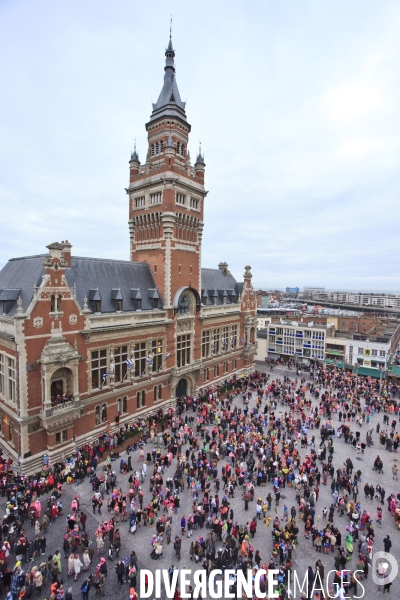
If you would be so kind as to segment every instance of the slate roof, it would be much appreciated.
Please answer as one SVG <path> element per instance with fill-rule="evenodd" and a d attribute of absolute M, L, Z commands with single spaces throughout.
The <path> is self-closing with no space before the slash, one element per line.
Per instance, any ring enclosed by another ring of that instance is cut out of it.
<path fill-rule="evenodd" d="M 154 294 L 157 289 L 152 273 L 148 264 L 135 262 L 107 259 L 85 258 L 71 256 L 71 268 L 66 269 L 66 278 L 70 287 L 76 285 L 76 298 L 82 308 L 85 294 L 89 299 L 89 290 L 97 290 L 101 298 L 101 313 L 116 312 L 116 300 L 122 300 L 124 312 L 135 310 L 135 304 L 131 289 L 137 289 L 141 292 L 142 310 L 149 310 L 153 308 L 153 302 Z M 92 310 L 91 302 L 89 301 L 88 306 Z M 161 308 L 161 301 L 158 306 Z"/>
<path fill-rule="evenodd" d="M 89 308 L 93 310 L 92 302 L 100 297 L 101 301 L 101 309 L 103 313 L 116 312 L 116 300 L 123 298 L 123 311 L 130 311 L 136 308 L 134 299 L 142 299 L 142 310 L 152 310 L 154 300 L 160 297 L 157 287 L 148 264 L 125 261 L 78 257 L 71 256 L 71 268 L 65 269 L 66 279 L 70 287 L 76 285 L 76 298 L 79 304 L 83 308 L 84 296 L 87 295 Z M 23 311 L 27 309 L 32 299 L 34 286 L 40 286 L 44 272 L 44 267 L 42 262 L 46 255 L 41 255 L 11 259 L 0 272 L 0 290 L 20 290 Z M 12 316 L 17 308 L 17 299 L 7 302 L 7 315 Z M 159 308 L 163 306 L 160 298 Z"/>
<path fill-rule="evenodd" d="M 226 299 L 226 304 L 235 303 L 242 290 L 243 284 L 237 283 L 235 279 L 229 271 L 225 274 L 221 269 L 213 269 L 203 268 L 201 271 L 201 293 L 202 303 L 208 305 L 213 305 L 215 296 L 217 299 L 216 304 L 219 305 L 224 303 L 224 296 Z"/>
<path fill-rule="evenodd" d="M 34 286 L 39 286 L 42 280 L 42 275 L 44 275 L 44 268 L 42 262 L 46 255 L 40 255 L 10 259 L 0 272 L 0 289 L 4 290 L 9 289 L 19 289 L 22 302 L 22 307 L 25 312 L 31 301 L 33 296 Z M 17 298 L 13 301 L 7 302 L 7 315 L 11 316 L 15 313 L 17 306 Z"/>
<path fill-rule="evenodd" d="M 116 301 L 122 299 L 124 312 L 136 310 L 136 301 L 141 299 L 141 310 L 152 310 L 154 300 L 158 300 L 158 307 L 162 309 L 162 299 L 148 264 L 135 262 L 107 259 L 71 256 L 71 268 L 65 268 L 66 281 L 70 287 L 76 286 L 76 298 L 81 308 L 83 308 L 85 294 L 88 300 L 88 308 L 93 312 L 93 301 L 101 300 L 101 313 L 116 312 Z M 33 297 L 34 287 L 40 285 L 45 271 L 42 263 L 47 254 L 10 259 L 0 272 L 0 299 L 7 300 L 6 309 L 9 316 L 13 316 L 17 308 L 17 298 L 21 296 L 23 312 L 26 311 Z M 202 302 L 206 297 L 206 305 L 213 305 L 215 297 L 217 305 L 223 304 L 225 298 L 227 304 L 236 303 L 243 287 L 243 283 L 238 283 L 229 271 L 225 274 L 221 269 L 211 269 L 203 268 L 201 272 L 201 294 Z"/>

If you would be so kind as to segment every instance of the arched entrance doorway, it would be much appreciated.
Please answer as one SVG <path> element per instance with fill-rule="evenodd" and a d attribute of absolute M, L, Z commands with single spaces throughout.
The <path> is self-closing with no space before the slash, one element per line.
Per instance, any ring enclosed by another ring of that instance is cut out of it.
<path fill-rule="evenodd" d="M 176 397 L 179 398 L 187 395 L 187 380 L 184 378 L 182 378 L 178 383 L 177 387 L 176 388 Z"/>

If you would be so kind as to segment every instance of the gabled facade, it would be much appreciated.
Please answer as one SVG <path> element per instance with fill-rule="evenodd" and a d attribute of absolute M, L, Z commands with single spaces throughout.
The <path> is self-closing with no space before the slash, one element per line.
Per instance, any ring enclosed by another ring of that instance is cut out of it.
<path fill-rule="evenodd" d="M 146 127 L 148 134 L 146 163 L 141 164 L 135 148 L 129 163 L 129 185 L 126 190 L 129 202 L 130 261 L 74 257 L 69 241 L 47 245 L 47 254 L 11 259 L 0 273 L 0 443 L 3 450 L 26 474 L 41 467 L 44 453 L 53 462 L 70 453 L 76 444 L 96 438 L 107 429 L 113 431 L 142 417 L 175 406 L 177 397 L 185 395 L 198 396 L 202 390 L 235 374 L 251 372 L 256 348 L 256 302 L 252 286 L 250 267 L 246 267 L 242 282 L 237 282 L 223 261 L 214 269 L 201 269 L 201 250 L 206 192 L 204 186 L 205 163 L 201 151 L 192 167 L 188 150 L 190 128 L 176 82 L 173 47 L 171 39 L 166 52 L 164 85 Z"/>

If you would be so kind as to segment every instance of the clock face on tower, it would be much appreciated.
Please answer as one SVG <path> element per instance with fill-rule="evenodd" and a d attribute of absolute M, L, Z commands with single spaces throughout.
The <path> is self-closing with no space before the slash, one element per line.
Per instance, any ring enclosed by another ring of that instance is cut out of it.
<path fill-rule="evenodd" d="M 180 314 L 187 314 L 189 313 L 190 303 L 190 299 L 187 295 L 183 295 L 180 299 L 179 303 L 178 308 Z"/>

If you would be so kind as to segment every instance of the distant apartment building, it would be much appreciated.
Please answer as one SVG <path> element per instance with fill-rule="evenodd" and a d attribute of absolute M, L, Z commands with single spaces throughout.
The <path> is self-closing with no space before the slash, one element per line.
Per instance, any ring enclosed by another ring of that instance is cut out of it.
<path fill-rule="evenodd" d="M 257 336 L 258 341 L 257 360 L 263 360 L 266 358 L 278 359 L 286 362 L 290 359 L 294 359 L 299 363 L 306 363 L 313 362 L 322 364 L 325 359 L 325 342 L 327 335 L 332 336 L 335 329 L 312 322 L 288 321 L 282 319 L 277 322 L 270 322 L 264 330 L 258 331 Z"/>
<path fill-rule="evenodd" d="M 325 293 L 325 287 L 323 286 L 304 286 L 303 289 L 303 294 L 306 295 L 314 294 L 319 293 Z"/>
<path fill-rule="evenodd" d="M 314 362 L 322 364 L 355 369 L 358 374 L 379 377 L 385 372 L 390 371 L 394 356 L 400 347 L 400 319 L 362 315 L 358 316 L 326 315 L 277 315 L 258 309 L 257 314 L 258 329 L 257 334 L 258 346 L 256 360 L 263 361 L 267 358 L 278 359 L 284 362 L 295 358 L 298 364 Z"/>
<path fill-rule="evenodd" d="M 375 306 L 381 308 L 400 308 L 400 294 L 359 293 L 338 291 L 327 292 L 323 289 L 315 288 L 304 288 L 303 296 L 313 300 L 337 302 L 347 304 L 352 304 L 362 306 Z"/>

